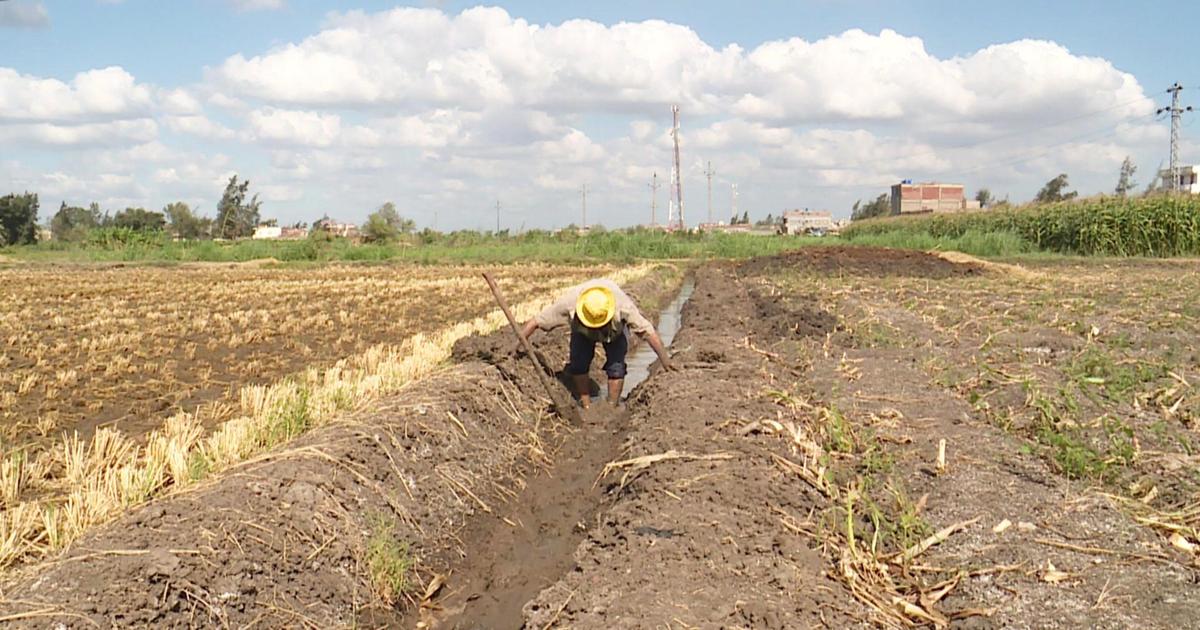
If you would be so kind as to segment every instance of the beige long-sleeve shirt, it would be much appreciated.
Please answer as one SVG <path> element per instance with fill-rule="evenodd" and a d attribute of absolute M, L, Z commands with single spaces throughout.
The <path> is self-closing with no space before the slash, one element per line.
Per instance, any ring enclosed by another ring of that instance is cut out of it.
<path fill-rule="evenodd" d="M 567 289 L 556 301 L 537 315 L 535 321 L 541 330 L 546 331 L 569 323 L 574 314 L 579 296 L 587 289 L 596 286 L 603 286 L 612 291 L 616 301 L 617 312 L 613 318 L 622 322 L 631 330 L 639 335 L 645 335 L 654 331 L 653 325 L 640 311 L 633 300 L 613 281 L 605 279 L 592 279 Z"/>

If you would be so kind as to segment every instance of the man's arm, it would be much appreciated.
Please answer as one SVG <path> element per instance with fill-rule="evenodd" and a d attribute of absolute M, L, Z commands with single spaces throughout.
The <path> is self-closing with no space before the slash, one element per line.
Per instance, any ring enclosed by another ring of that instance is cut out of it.
<path fill-rule="evenodd" d="M 539 327 L 537 319 L 533 318 L 528 321 L 521 330 L 521 337 L 528 340 Z"/>
<path fill-rule="evenodd" d="M 645 340 L 649 343 L 651 347 L 655 352 L 659 359 L 659 361 L 665 370 L 673 372 L 676 368 L 672 362 L 666 349 L 660 337 L 656 331 L 652 329 L 644 335 Z"/>
<path fill-rule="evenodd" d="M 618 295 L 618 302 L 627 326 L 646 341 L 656 353 L 663 368 L 672 372 L 675 368 L 661 339 L 653 325 L 640 311 L 636 304 L 628 295 L 621 291 Z"/>

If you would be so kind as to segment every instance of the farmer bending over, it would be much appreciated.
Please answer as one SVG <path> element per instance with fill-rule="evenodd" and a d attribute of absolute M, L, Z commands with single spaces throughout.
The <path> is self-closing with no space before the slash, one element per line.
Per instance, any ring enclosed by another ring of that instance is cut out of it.
<path fill-rule="evenodd" d="M 520 334 L 527 339 L 538 329 L 548 331 L 567 323 L 571 329 L 568 371 L 571 375 L 582 406 L 588 408 L 590 401 L 590 383 L 588 374 L 595 352 L 596 343 L 603 344 L 605 355 L 604 370 L 608 377 L 608 399 L 614 406 L 618 404 L 626 371 L 626 356 L 628 348 L 627 328 L 644 338 L 655 352 L 664 368 L 668 370 L 673 369 L 668 354 L 652 324 L 643 316 L 631 298 L 615 283 L 606 279 L 593 279 L 566 290 L 558 300 L 527 323 Z"/>

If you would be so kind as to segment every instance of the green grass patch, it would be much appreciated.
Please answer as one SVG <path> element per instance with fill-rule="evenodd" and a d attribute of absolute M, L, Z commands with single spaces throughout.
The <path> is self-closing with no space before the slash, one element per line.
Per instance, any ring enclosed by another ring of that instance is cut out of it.
<path fill-rule="evenodd" d="M 825 439 L 824 447 L 827 451 L 851 454 L 856 451 L 858 442 L 857 437 L 851 424 L 837 408 L 830 406 L 825 410 L 824 417 L 823 432 Z"/>
<path fill-rule="evenodd" d="M 395 525 L 393 519 L 381 514 L 373 513 L 368 515 L 369 534 L 366 544 L 366 563 L 369 576 L 376 593 L 385 603 L 392 604 L 399 600 L 408 587 L 408 574 L 413 565 L 408 545 L 397 540 L 395 534 Z"/>
<path fill-rule="evenodd" d="M 957 251 L 984 257 L 996 257 L 1020 255 L 1036 252 L 1036 246 L 1019 235 L 1011 232 L 985 232 L 977 230 L 969 230 L 959 236 L 934 236 L 928 233 L 916 230 L 905 229 L 885 232 L 857 234 L 845 238 L 850 242 L 859 245 L 928 251 Z"/>
<path fill-rule="evenodd" d="M 1090 387 L 1098 388 L 1109 398 L 1115 401 L 1126 400 L 1139 390 L 1142 386 L 1168 376 L 1168 370 L 1163 366 L 1142 361 L 1118 361 L 1100 345 L 1091 345 L 1074 359 L 1067 369 L 1068 375 L 1077 382 L 1085 392 Z"/>
<path fill-rule="evenodd" d="M 388 243 L 357 243 L 344 239 L 320 235 L 297 241 L 243 240 L 228 242 L 204 241 L 175 241 L 162 234 L 128 241 L 92 241 L 76 244 L 53 242 L 0 249 L 1 254 L 15 259 L 34 262 L 240 262 L 272 258 L 285 263 L 340 261 L 403 261 L 432 264 L 450 263 L 575 262 L 629 262 L 648 259 L 739 258 L 776 254 L 812 245 L 836 243 L 837 239 L 806 238 L 793 236 L 710 233 L 673 233 L 639 229 L 618 231 L 599 231 L 581 235 L 571 232 L 556 233 L 533 231 L 515 235 L 470 232 L 440 233 L 426 232 Z"/>

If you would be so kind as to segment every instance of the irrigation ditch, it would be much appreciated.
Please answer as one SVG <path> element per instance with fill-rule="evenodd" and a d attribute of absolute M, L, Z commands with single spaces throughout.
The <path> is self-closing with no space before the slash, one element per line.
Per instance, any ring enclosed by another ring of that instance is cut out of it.
<path fill-rule="evenodd" d="M 17 627 L 51 626 L 540 628 L 718 627 L 735 628 L 873 627 L 1056 628 L 1196 627 L 1200 575 L 1195 557 L 1175 549 L 1089 485 L 1067 478 L 982 412 L 938 383 L 922 366 L 931 358 L 965 363 L 949 333 L 897 307 L 859 304 L 841 279 L 967 286 L 1008 271 L 916 252 L 831 246 L 739 263 L 708 263 L 696 268 L 671 351 L 680 372 L 655 373 L 631 391 L 623 411 L 596 405 L 578 427 L 550 417 L 531 366 L 514 355 L 507 331 L 460 340 L 454 364 L 369 410 L 328 426 L 186 492 L 154 502 L 79 541 L 69 552 L 3 584 L 0 619 Z M 629 288 L 646 310 L 657 312 L 679 294 L 678 277 L 657 274 Z M 554 362 L 565 362 L 565 336 L 539 335 L 534 342 Z"/>

